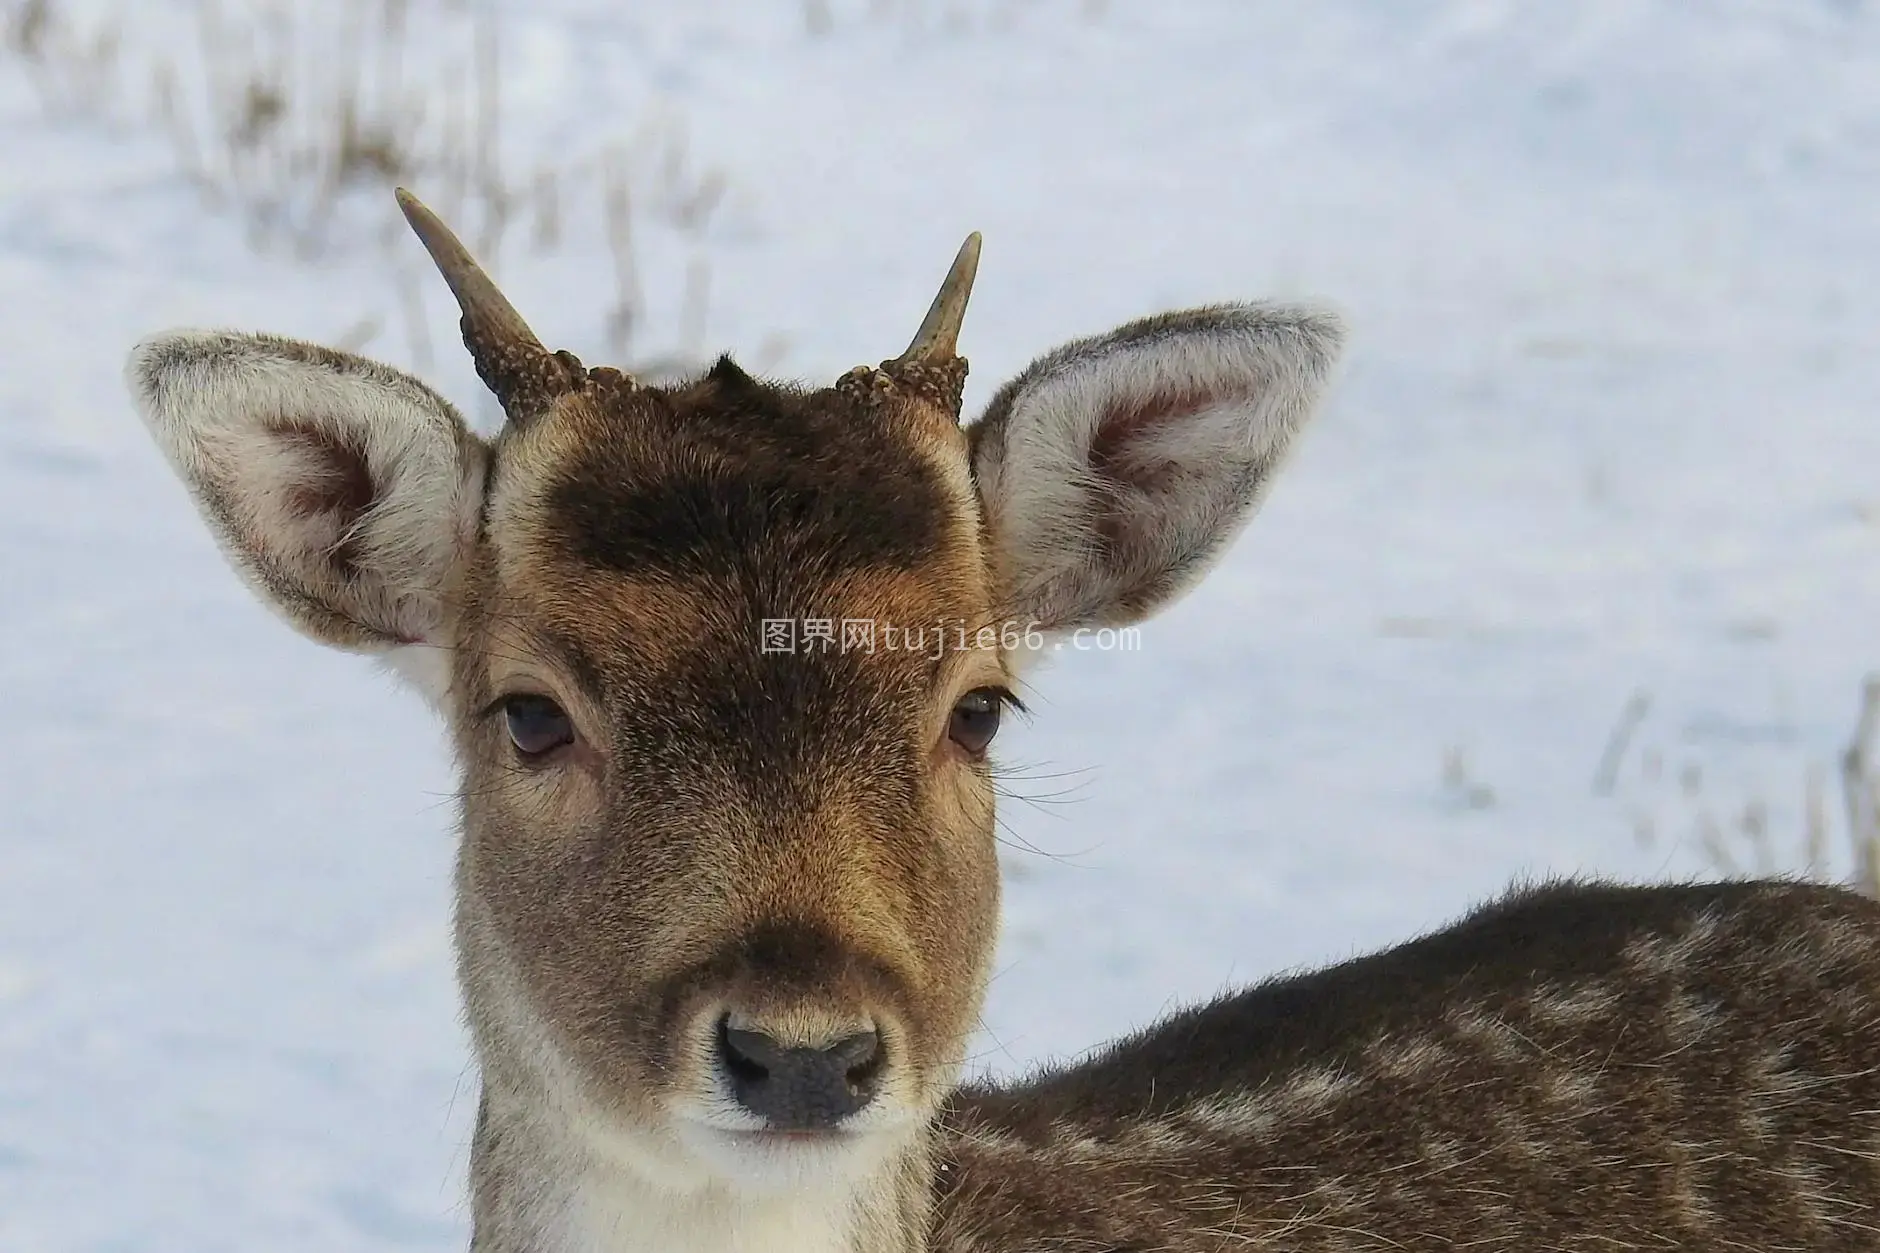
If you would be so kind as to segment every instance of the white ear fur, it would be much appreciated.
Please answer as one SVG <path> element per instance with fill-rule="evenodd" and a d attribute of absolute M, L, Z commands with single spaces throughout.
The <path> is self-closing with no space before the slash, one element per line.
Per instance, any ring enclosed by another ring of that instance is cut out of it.
<path fill-rule="evenodd" d="M 206 519 L 232 564 L 267 602 L 299 630 L 322 643 L 380 655 L 437 701 L 448 647 L 449 604 L 460 561 L 479 524 L 489 451 L 449 404 L 420 382 L 389 367 L 310 344 L 263 335 L 178 330 L 139 343 L 125 373 L 139 412 Z"/>
<path fill-rule="evenodd" d="M 1200 576 L 1251 516 L 1325 385 L 1342 344 L 1343 326 L 1329 312 L 1279 305 L 1239 305 L 1201 309 L 1147 319 L 1049 353 L 1000 390 L 972 431 L 973 471 L 1005 581 L 1007 611 L 1048 632 L 1137 622 L 1178 597 Z"/>

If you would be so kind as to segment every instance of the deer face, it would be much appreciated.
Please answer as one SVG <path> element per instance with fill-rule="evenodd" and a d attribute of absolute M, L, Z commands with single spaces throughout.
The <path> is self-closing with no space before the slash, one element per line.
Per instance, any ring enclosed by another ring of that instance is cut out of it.
<path fill-rule="evenodd" d="M 535 1015 L 584 1081 L 633 1125 L 668 1125 L 698 1153 L 767 1161 L 908 1130 L 944 1095 L 964 1050 L 991 955 L 999 899 L 986 749 L 1012 680 L 1000 647 L 958 648 L 962 633 L 994 619 L 993 582 L 956 425 L 921 399 L 853 387 L 806 394 L 760 385 L 725 363 L 689 387 L 570 397 L 501 446 L 484 539 L 463 590 L 452 699 L 466 780 L 463 943 L 528 993 L 502 1012 Z"/>
<path fill-rule="evenodd" d="M 463 304 L 466 341 L 511 420 L 494 442 L 473 436 L 447 403 L 416 380 L 362 359 L 269 336 L 176 332 L 139 345 L 129 377 L 141 410 L 238 570 L 301 631 L 325 643 L 383 655 L 421 683 L 451 722 L 464 778 L 458 950 L 473 1030 L 491 1093 L 527 1102 L 658 1184 L 775 1188 L 854 1173 L 918 1132 L 955 1081 L 990 970 L 999 901 L 988 749 L 1026 640 L 1140 619 L 1184 589 L 1248 517 L 1331 367 L 1339 330 L 1325 314 L 1244 305 L 1155 318 L 1047 355 L 1001 391 L 977 425 L 957 425 L 964 365 L 952 348 L 978 248 L 971 240 L 907 354 L 814 391 L 754 381 L 726 359 L 693 383 L 658 389 L 545 350 L 439 223 L 409 199 L 405 208 Z"/>

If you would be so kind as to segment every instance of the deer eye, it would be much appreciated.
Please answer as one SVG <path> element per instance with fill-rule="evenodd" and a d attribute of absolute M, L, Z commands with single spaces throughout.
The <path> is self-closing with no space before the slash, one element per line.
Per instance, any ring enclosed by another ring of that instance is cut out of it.
<path fill-rule="evenodd" d="M 540 695 L 528 694 L 505 697 L 501 703 L 508 734 L 519 755 L 525 759 L 539 759 L 574 741 L 575 735 L 572 721 L 563 709 L 552 699 Z"/>
<path fill-rule="evenodd" d="M 1001 689 L 988 687 L 973 690 L 961 697 L 951 712 L 948 732 L 950 740 L 971 757 L 978 758 L 984 754 L 999 729 L 1002 709 L 1009 696 Z"/>

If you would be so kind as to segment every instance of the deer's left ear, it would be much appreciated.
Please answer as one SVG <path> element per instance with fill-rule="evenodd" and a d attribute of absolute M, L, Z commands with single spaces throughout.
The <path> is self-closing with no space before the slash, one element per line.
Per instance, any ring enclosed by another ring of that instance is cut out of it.
<path fill-rule="evenodd" d="M 126 371 L 129 390 L 164 455 L 183 481 L 231 562 L 264 601 L 304 634 L 328 645 L 382 656 L 435 700 L 442 700 L 454 605 L 452 590 L 479 521 L 490 451 L 448 403 L 418 380 L 378 363 L 310 344 L 265 335 L 180 331 L 153 337 L 137 346 Z"/>
<path fill-rule="evenodd" d="M 1252 515 L 1295 436 L 1312 412 L 1342 345 L 1343 327 L 1330 313 L 1288 306 L 1242 305 L 1181 312 L 1132 323 L 1104 336 L 1072 343 L 1040 359 L 999 391 L 971 431 L 973 472 L 1001 570 L 1006 612 L 1048 631 L 1129 624 L 1143 619 L 1178 597 L 1194 582 Z"/>

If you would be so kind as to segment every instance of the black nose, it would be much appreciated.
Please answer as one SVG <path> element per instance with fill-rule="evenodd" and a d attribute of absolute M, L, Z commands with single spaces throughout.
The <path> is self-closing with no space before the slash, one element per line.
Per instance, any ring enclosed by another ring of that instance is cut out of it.
<path fill-rule="evenodd" d="M 828 1129 L 867 1105 L 875 1094 L 881 1068 L 881 1051 L 878 1033 L 871 1031 L 855 1034 L 824 1048 L 788 1048 L 761 1031 L 732 1028 L 727 1018 L 720 1026 L 720 1049 L 734 1095 L 747 1110 L 765 1118 L 771 1131 Z"/>

